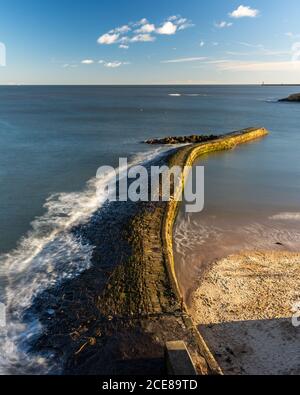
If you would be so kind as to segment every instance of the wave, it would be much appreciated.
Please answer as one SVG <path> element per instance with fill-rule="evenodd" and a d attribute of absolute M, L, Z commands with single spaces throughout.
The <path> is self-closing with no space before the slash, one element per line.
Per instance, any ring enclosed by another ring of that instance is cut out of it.
<path fill-rule="evenodd" d="M 177 221 L 174 233 L 174 240 L 176 252 L 184 256 L 187 252 L 191 253 L 195 252 L 197 248 L 204 245 L 209 242 L 210 239 L 220 239 L 222 233 L 222 229 L 212 225 L 209 226 L 203 223 L 191 219 L 191 216 L 187 216 L 185 220 L 179 220 Z"/>
<path fill-rule="evenodd" d="M 292 251 L 299 251 L 300 236 L 300 232 L 297 227 L 285 226 L 282 224 L 271 221 L 257 222 L 249 221 L 242 223 L 233 225 L 229 222 L 226 224 L 220 221 L 220 226 L 214 219 L 214 224 L 209 220 L 197 220 L 187 217 L 188 218 L 178 220 L 175 228 L 174 235 L 175 249 L 177 253 L 186 259 L 189 255 L 198 255 L 200 248 L 204 256 L 207 252 L 217 255 L 219 250 L 228 254 L 238 251 L 258 249 L 265 250 L 272 250 L 280 246 Z M 300 213 L 283 213 L 282 215 L 269 218 L 275 220 L 282 219 L 300 219 Z"/>
<path fill-rule="evenodd" d="M 266 99 L 259 99 L 259 101 L 262 101 L 266 103 L 278 103 L 278 98 L 268 98 Z"/>
<path fill-rule="evenodd" d="M 206 97 L 209 95 L 205 94 L 196 93 L 194 94 L 184 94 L 184 96 L 195 97 Z"/>
<path fill-rule="evenodd" d="M 168 96 L 175 97 L 179 97 L 183 96 L 190 97 L 200 97 L 198 96 L 205 97 L 209 95 L 205 94 L 201 94 L 197 93 L 193 94 L 188 94 L 174 93 L 170 94 L 172 93 L 168 94 Z"/>
<path fill-rule="evenodd" d="M 95 177 L 88 182 L 84 191 L 80 192 L 55 194 L 49 197 L 44 205 L 46 213 L 32 222 L 30 231 L 20 242 L 17 248 L 9 253 L 0 255 L 0 285 L 3 290 L 0 300 L 6 307 L 6 326 L 0 329 L 0 374 L 45 374 L 59 371 L 59 366 L 54 365 L 51 361 L 51 356 L 42 356 L 33 355 L 28 352 L 28 341 L 39 334 L 42 329 L 40 323 L 34 318 L 30 322 L 24 321 L 25 312 L 31 305 L 36 296 L 48 288 L 58 285 L 64 281 L 75 277 L 90 267 L 94 246 L 90 245 L 79 236 L 71 232 L 74 226 L 87 222 L 96 210 L 101 209 L 107 200 L 103 191 L 106 184 L 114 180 L 113 174 L 108 174 L 103 178 L 99 179 Z M 169 149 L 165 147 L 139 154 L 130 162 L 130 166 L 150 161 Z M 120 178 L 126 175 L 126 168 L 118 169 Z"/>
<path fill-rule="evenodd" d="M 285 220 L 289 221 L 290 220 L 295 221 L 299 221 L 300 219 L 300 212 L 287 212 L 283 213 L 280 213 L 275 215 L 269 218 L 272 220 Z"/>

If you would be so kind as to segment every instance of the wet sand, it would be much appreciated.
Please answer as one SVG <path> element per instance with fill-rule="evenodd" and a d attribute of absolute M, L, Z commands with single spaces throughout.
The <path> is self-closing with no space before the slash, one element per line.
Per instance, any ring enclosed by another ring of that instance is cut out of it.
<path fill-rule="evenodd" d="M 242 251 L 272 251 L 281 252 L 286 251 L 299 252 L 300 240 L 300 229 L 298 220 L 286 220 L 270 214 L 259 215 L 255 212 L 248 213 L 228 211 L 225 206 L 224 210 L 213 208 L 197 215 L 187 216 L 181 211 L 174 230 L 176 272 L 180 282 L 181 289 L 187 303 L 190 304 L 192 294 L 199 287 L 199 282 L 207 270 L 210 270 L 212 263 Z"/>
<path fill-rule="evenodd" d="M 293 306 L 300 301 L 300 253 L 270 251 L 264 252 L 248 251 L 243 253 L 229 256 L 214 263 L 211 269 L 206 272 L 199 287 L 192 295 L 191 308 L 191 313 L 201 333 L 217 360 L 225 374 L 260 374 L 300 374 L 300 329 L 292 325 Z"/>

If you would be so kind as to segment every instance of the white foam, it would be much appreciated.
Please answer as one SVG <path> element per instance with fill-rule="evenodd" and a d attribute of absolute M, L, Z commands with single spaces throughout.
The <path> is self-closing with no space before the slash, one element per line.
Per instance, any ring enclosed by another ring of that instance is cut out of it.
<path fill-rule="evenodd" d="M 299 251 L 300 239 L 300 231 L 298 227 L 291 227 L 290 224 L 277 224 L 272 221 L 265 220 L 261 223 L 250 221 L 238 224 L 230 224 L 229 221 L 226 225 L 220 221 L 220 227 L 214 219 L 213 223 L 209 220 L 193 220 L 189 217 L 178 220 L 175 229 L 174 235 L 175 251 L 183 260 L 188 262 L 201 251 L 204 257 L 209 254 L 219 256 L 219 251 L 225 256 L 238 251 L 249 250 L 273 250 L 277 248 L 284 248 L 290 251 Z M 291 216 L 287 216 L 289 220 Z"/>
<path fill-rule="evenodd" d="M 185 94 L 185 96 L 192 97 L 206 97 L 209 95 L 205 94 L 196 93 L 194 94 Z"/>
<path fill-rule="evenodd" d="M 222 233 L 222 229 L 218 228 L 214 226 L 209 226 L 201 222 L 191 221 L 191 217 L 187 216 L 186 220 L 177 221 L 174 234 L 174 240 L 176 252 L 184 256 L 188 253 L 192 253 L 198 248 L 207 244 L 210 239 L 215 239 L 219 238 Z"/>
<path fill-rule="evenodd" d="M 278 103 L 278 99 L 266 99 L 265 102 L 268 103 Z"/>
<path fill-rule="evenodd" d="M 39 333 L 41 329 L 40 324 L 36 321 L 24 325 L 22 318 L 25 310 L 30 307 L 34 298 L 44 290 L 60 283 L 64 280 L 73 278 L 89 268 L 94 247 L 85 243 L 71 232 L 71 228 L 81 223 L 88 221 L 92 214 L 103 205 L 106 200 L 105 194 L 100 192 L 108 182 L 112 174 L 108 174 L 106 179 L 100 179 L 94 178 L 87 183 L 87 187 L 83 192 L 65 193 L 53 195 L 45 202 L 46 214 L 32 222 L 32 229 L 20 242 L 17 249 L 7 254 L 0 255 L 0 284 L 3 289 L 0 301 L 6 305 L 7 313 L 7 324 L 5 328 L 0 328 L 0 374 L 48 373 L 53 371 L 57 372 L 59 367 L 53 365 L 50 358 L 45 359 L 26 352 L 26 342 L 29 338 Z M 168 149 L 163 147 L 137 155 L 130 164 L 132 165 L 151 160 Z M 121 177 L 125 169 L 118 169 Z"/>
<path fill-rule="evenodd" d="M 185 93 L 184 94 L 178 93 L 171 93 L 173 94 L 169 94 L 169 96 L 174 97 L 179 97 L 183 96 L 190 97 L 204 97 L 208 96 L 207 94 L 193 93 L 189 94 Z"/>
<path fill-rule="evenodd" d="M 272 220 L 285 220 L 289 221 L 290 220 L 295 221 L 299 221 L 300 219 L 300 212 L 287 212 L 283 213 L 280 213 L 275 215 L 269 218 Z"/>

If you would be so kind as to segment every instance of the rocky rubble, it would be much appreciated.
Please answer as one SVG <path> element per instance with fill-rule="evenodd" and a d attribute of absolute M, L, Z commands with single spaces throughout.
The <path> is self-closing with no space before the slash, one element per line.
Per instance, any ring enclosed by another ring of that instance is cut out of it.
<path fill-rule="evenodd" d="M 296 94 L 293 94 L 289 96 L 286 98 L 279 100 L 281 102 L 300 102 L 300 93 Z"/>
<path fill-rule="evenodd" d="M 165 145 L 186 144 L 191 144 L 202 143 L 217 139 L 218 137 L 219 136 L 211 135 L 193 135 L 189 136 L 175 136 L 167 137 L 159 139 L 150 139 L 145 141 L 146 144 L 155 145 Z"/>

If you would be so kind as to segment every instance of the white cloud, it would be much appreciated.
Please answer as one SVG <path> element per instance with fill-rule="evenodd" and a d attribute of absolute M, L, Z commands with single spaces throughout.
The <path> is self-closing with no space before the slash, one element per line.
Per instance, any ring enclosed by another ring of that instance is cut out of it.
<path fill-rule="evenodd" d="M 125 36 L 121 37 L 118 41 L 118 43 L 125 44 L 127 44 L 129 42 L 129 38 L 130 37 Z"/>
<path fill-rule="evenodd" d="M 178 29 L 179 31 L 184 30 L 191 27 L 194 27 L 194 23 L 193 25 L 191 22 L 184 18 L 182 18 L 177 21 L 178 27 Z"/>
<path fill-rule="evenodd" d="M 156 30 L 157 33 L 163 35 L 172 35 L 176 33 L 178 27 L 173 22 L 169 21 L 166 21 L 161 27 Z"/>
<path fill-rule="evenodd" d="M 300 38 L 300 34 L 295 34 L 292 32 L 288 32 L 284 34 L 286 35 L 286 36 L 292 39 L 298 39 Z"/>
<path fill-rule="evenodd" d="M 246 53 L 246 54 L 250 55 L 259 54 L 257 55 L 272 56 L 281 56 L 288 55 L 292 52 L 289 51 L 271 50 L 264 47 L 264 45 L 260 44 L 255 44 L 244 42 L 238 42 L 238 44 L 246 47 L 256 49 L 257 51 Z"/>
<path fill-rule="evenodd" d="M 223 28 L 227 28 L 232 26 L 233 24 L 234 23 L 223 21 L 219 22 L 217 22 L 215 23 L 215 27 L 222 29 Z"/>
<path fill-rule="evenodd" d="M 199 47 L 204 47 L 205 43 L 204 41 L 201 41 L 199 45 L 201 46 Z"/>
<path fill-rule="evenodd" d="M 298 61 L 300 60 L 300 42 L 295 42 L 292 47 L 292 60 L 293 62 Z"/>
<path fill-rule="evenodd" d="M 120 44 L 119 47 L 121 49 L 129 49 L 129 46 L 125 44 Z"/>
<path fill-rule="evenodd" d="M 190 27 L 195 26 L 187 19 L 178 15 L 176 16 L 171 16 L 165 20 L 157 27 L 145 18 L 142 19 L 137 22 L 132 22 L 122 26 L 113 29 L 99 37 L 97 42 L 102 45 L 108 45 L 119 44 L 119 48 L 123 49 L 127 49 L 128 43 L 145 42 L 152 42 L 156 40 L 155 35 L 173 35 L 180 31 L 184 30 Z"/>
<path fill-rule="evenodd" d="M 219 64 L 228 63 L 229 61 L 230 60 L 221 59 L 217 60 L 211 60 L 203 63 L 210 64 Z"/>
<path fill-rule="evenodd" d="M 151 33 L 155 31 L 156 29 L 154 24 L 150 24 L 149 23 L 142 25 L 140 28 L 135 31 L 137 33 Z"/>
<path fill-rule="evenodd" d="M 262 44 L 254 44 L 246 42 L 238 42 L 238 44 L 248 47 L 253 48 L 262 49 L 264 48 Z"/>
<path fill-rule="evenodd" d="M 131 31 L 131 29 L 128 25 L 124 25 L 120 27 L 118 27 L 110 31 L 111 34 L 115 33 L 120 34 L 129 33 L 127 32 Z"/>
<path fill-rule="evenodd" d="M 108 62 L 104 64 L 106 66 L 104 67 L 111 68 L 117 68 L 121 66 L 122 64 L 122 62 L 118 62 L 116 61 L 114 62 Z"/>
<path fill-rule="evenodd" d="M 255 9 L 252 8 L 248 6 L 240 5 L 238 8 L 228 15 L 233 18 L 238 18 L 249 17 L 254 18 L 258 16 L 259 14 L 259 10 Z"/>
<path fill-rule="evenodd" d="M 104 45 L 109 45 L 117 43 L 120 36 L 120 34 L 112 33 L 113 34 L 107 33 L 98 38 L 98 43 Z"/>
<path fill-rule="evenodd" d="M 94 63 L 94 60 L 90 59 L 84 59 L 86 60 L 82 60 L 81 63 L 84 64 L 89 65 Z"/>
<path fill-rule="evenodd" d="M 181 31 L 194 26 L 194 24 L 186 18 L 184 18 L 179 15 L 175 16 L 171 16 L 166 20 L 172 23 L 176 26 L 178 31 Z"/>
<path fill-rule="evenodd" d="M 218 68 L 223 71 L 237 71 L 258 72 L 256 71 L 263 72 L 287 72 L 291 71 L 300 70 L 300 61 L 294 61 L 272 62 L 252 62 L 238 61 L 234 61 L 226 60 L 228 61 L 223 61 L 218 64 Z"/>
<path fill-rule="evenodd" d="M 78 67 L 78 65 L 76 64 L 64 64 L 61 66 L 65 69 L 71 69 L 69 68 L 73 69 Z"/>
<path fill-rule="evenodd" d="M 130 42 L 134 43 L 137 42 L 152 42 L 156 40 L 157 39 L 149 34 L 140 34 L 135 36 L 130 39 Z"/>
<path fill-rule="evenodd" d="M 128 62 L 114 61 L 110 62 L 105 62 L 104 65 L 105 67 L 110 68 L 118 68 L 123 65 L 127 65 L 131 63 Z"/>
<path fill-rule="evenodd" d="M 142 18 L 141 20 L 137 22 L 137 25 L 143 25 L 148 23 L 148 20 L 146 18 Z"/>
<path fill-rule="evenodd" d="M 181 63 L 190 62 L 203 61 L 207 59 L 206 57 L 192 57 L 188 58 L 182 58 L 167 60 L 162 61 L 161 63 L 167 64 L 170 63 Z"/>
<path fill-rule="evenodd" d="M 178 30 L 182 30 L 186 28 L 194 26 L 187 18 L 184 18 L 179 15 L 175 15 L 173 16 L 169 16 L 171 17 L 167 18 L 167 21 L 169 21 L 176 25 L 178 28 Z"/>
<path fill-rule="evenodd" d="M 179 16 L 177 15 L 172 15 L 174 16 L 170 16 L 168 19 L 169 21 L 173 21 L 177 20 Z"/>
<path fill-rule="evenodd" d="M 184 24 L 178 26 L 178 31 L 181 31 L 191 27 L 194 27 L 195 25 L 191 23 L 188 22 Z"/>

